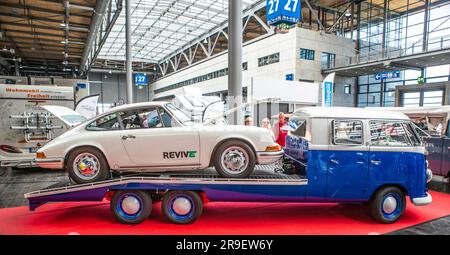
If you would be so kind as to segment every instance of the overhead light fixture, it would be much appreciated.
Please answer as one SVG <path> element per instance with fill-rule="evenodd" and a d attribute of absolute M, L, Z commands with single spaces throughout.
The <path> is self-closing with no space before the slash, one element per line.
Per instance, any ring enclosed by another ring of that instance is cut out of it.
<path fill-rule="evenodd" d="M 111 74 L 112 72 L 110 69 L 108 73 Z"/>
<path fill-rule="evenodd" d="M 205 38 L 203 42 L 204 43 L 206 44 L 208 42 L 206 38 Z"/>
<path fill-rule="evenodd" d="M 6 44 L 3 48 L 4 51 L 8 51 L 7 50 Z"/>
<path fill-rule="evenodd" d="M 63 44 L 65 44 L 68 43 L 64 40 L 60 42 Z"/>
<path fill-rule="evenodd" d="M 60 23 L 60 27 L 61 26 L 63 27 L 67 25 L 64 23 Z"/>
<path fill-rule="evenodd" d="M 347 11 L 345 14 L 345 18 L 346 16 L 347 18 L 351 16 L 351 13 Z"/>

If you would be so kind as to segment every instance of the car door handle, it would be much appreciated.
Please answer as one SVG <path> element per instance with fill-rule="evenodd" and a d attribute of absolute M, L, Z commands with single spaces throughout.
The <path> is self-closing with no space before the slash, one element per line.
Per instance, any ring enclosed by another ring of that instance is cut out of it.
<path fill-rule="evenodd" d="M 339 164 L 339 161 L 335 159 L 330 159 L 330 162 L 337 165 Z"/>
<path fill-rule="evenodd" d="M 124 140 L 130 139 L 134 139 L 137 138 L 133 135 L 129 135 L 125 136 L 122 136 L 123 141 Z"/>
<path fill-rule="evenodd" d="M 377 165 L 381 164 L 381 161 L 379 160 L 371 160 L 371 163 Z"/>

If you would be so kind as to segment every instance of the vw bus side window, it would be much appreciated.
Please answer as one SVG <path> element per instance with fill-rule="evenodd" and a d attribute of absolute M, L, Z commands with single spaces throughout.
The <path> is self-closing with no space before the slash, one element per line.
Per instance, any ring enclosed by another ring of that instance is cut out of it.
<path fill-rule="evenodd" d="M 371 144 L 375 146 L 411 146 L 410 138 L 405 130 L 404 123 L 400 121 L 371 121 L 370 126 Z"/>
<path fill-rule="evenodd" d="M 359 145 L 363 144 L 363 140 L 362 121 L 352 120 L 333 120 L 333 143 L 336 145 Z"/>

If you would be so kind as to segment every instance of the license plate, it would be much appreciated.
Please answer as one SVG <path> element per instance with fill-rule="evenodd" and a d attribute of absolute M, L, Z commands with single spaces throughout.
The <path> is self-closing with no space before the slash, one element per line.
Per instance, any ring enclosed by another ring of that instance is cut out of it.
<path fill-rule="evenodd" d="M 37 147 L 33 147 L 35 148 L 28 148 L 29 153 L 36 153 L 39 148 Z"/>

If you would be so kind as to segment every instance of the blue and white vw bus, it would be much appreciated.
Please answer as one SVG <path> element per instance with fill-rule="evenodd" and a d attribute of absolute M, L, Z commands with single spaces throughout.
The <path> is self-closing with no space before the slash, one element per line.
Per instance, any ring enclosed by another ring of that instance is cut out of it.
<path fill-rule="evenodd" d="M 316 107 L 305 107 L 293 113 L 286 128 L 290 131 L 286 141 L 285 153 L 288 160 L 298 174 L 307 176 L 308 182 L 305 201 L 318 202 L 369 202 L 372 217 L 384 223 L 393 223 L 403 214 L 406 204 L 405 196 L 409 196 L 412 203 L 417 206 L 431 204 L 432 198 L 427 192 L 427 182 L 431 180 L 431 171 L 427 169 L 425 150 L 408 117 L 402 113 L 370 109 L 330 107 L 326 108 Z"/>

